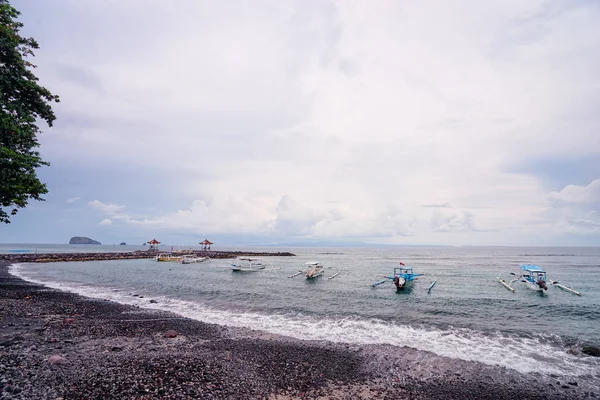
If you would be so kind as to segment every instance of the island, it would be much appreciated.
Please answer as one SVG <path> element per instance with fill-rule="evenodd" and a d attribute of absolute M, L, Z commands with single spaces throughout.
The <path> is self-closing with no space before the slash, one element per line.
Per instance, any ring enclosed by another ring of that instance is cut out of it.
<path fill-rule="evenodd" d="M 121 242 L 120 245 L 126 245 L 126 242 Z"/>
<path fill-rule="evenodd" d="M 97 245 L 101 245 L 101 242 L 85 237 L 72 237 L 69 242 L 69 244 L 78 244 Z"/>

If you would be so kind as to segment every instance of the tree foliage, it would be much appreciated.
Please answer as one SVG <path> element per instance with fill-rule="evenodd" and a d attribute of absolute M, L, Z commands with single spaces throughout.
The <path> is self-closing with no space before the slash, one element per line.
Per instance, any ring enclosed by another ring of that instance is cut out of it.
<path fill-rule="evenodd" d="M 30 199 L 43 200 L 41 196 L 47 192 L 46 185 L 40 182 L 35 169 L 50 164 L 41 159 L 39 152 L 34 149 L 40 146 L 36 136 L 41 133 L 37 124 L 43 120 L 51 127 L 55 117 L 50 103 L 59 101 L 58 96 L 53 95 L 50 91 L 38 84 L 38 79 L 31 70 L 36 67 L 27 59 L 34 56 L 33 50 L 38 48 L 38 43 L 32 38 L 23 38 L 19 33 L 23 25 L 16 20 L 20 14 L 7 0 L 0 0 L 0 176 L 0 222 L 9 223 L 10 214 L 15 215 L 18 208 L 24 208 Z"/>

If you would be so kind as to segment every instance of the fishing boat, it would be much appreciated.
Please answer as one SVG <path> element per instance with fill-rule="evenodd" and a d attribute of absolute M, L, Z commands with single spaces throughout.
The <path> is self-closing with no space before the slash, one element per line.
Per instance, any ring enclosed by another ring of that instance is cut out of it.
<path fill-rule="evenodd" d="M 306 279 L 310 279 L 308 280 L 314 279 L 324 274 L 325 273 L 323 265 L 320 262 L 316 261 L 312 261 L 314 262 L 309 262 L 305 263 L 306 271 L 305 273 Z"/>
<path fill-rule="evenodd" d="M 393 271 L 393 275 L 389 276 L 382 276 L 386 279 L 376 282 L 372 284 L 372 288 L 388 282 L 392 281 L 398 290 L 402 290 L 409 286 L 413 282 L 415 278 L 422 275 L 413 272 L 413 268 L 400 263 L 400 267 L 396 267 Z M 427 289 L 430 290 L 435 283 L 435 282 Z"/>
<path fill-rule="evenodd" d="M 175 256 L 171 253 L 162 253 L 153 258 L 156 260 L 154 261 L 163 262 L 175 262 L 179 261 L 180 257 L 179 256 Z"/>
<path fill-rule="evenodd" d="M 547 282 L 546 272 L 538 265 L 532 264 L 522 264 L 520 265 L 522 272 L 521 276 L 519 277 L 521 282 L 524 283 L 526 287 L 534 291 L 538 292 L 542 292 L 548 289 L 546 282 Z"/>
<path fill-rule="evenodd" d="M 507 283 L 505 280 L 498 277 L 496 279 L 506 288 L 512 292 L 516 291 L 511 285 L 513 282 L 520 281 L 527 287 L 532 290 L 537 292 L 544 293 L 548 288 L 548 283 L 560 289 L 576 295 L 581 296 L 581 293 L 572 288 L 566 283 L 557 281 L 557 280 L 547 278 L 547 273 L 539 265 L 531 264 L 521 264 L 520 267 L 522 271 L 521 276 L 511 272 L 510 275 L 517 277 Z"/>
<path fill-rule="evenodd" d="M 238 257 L 231 263 L 231 267 L 232 271 L 239 272 L 252 272 L 259 271 L 265 269 L 267 265 L 262 258 L 248 257 Z"/>
<path fill-rule="evenodd" d="M 547 273 L 539 265 L 531 264 L 520 264 L 521 271 L 520 275 L 511 272 L 510 275 L 516 277 L 508 282 L 504 279 L 497 277 L 496 278 L 506 289 L 514 293 L 515 289 L 511 285 L 515 282 L 520 281 L 528 288 L 534 291 L 542 293 L 547 290 Z"/>
<path fill-rule="evenodd" d="M 178 261 L 182 264 L 186 264 L 199 263 L 206 261 L 210 258 L 208 257 L 200 257 L 192 255 L 185 255 L 181 257 L 180 257 Z"/>

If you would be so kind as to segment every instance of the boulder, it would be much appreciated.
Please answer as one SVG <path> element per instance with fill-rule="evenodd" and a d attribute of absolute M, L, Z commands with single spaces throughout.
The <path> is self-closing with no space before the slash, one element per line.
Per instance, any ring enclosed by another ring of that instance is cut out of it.
<path fill-rule="evenodd" d="M 85 237 L 72 237 L 69 242 L 69 244 L 80 244 L 97 245 L 101 245 L 101 242 Z"/>
<path fill-rule="evenodd" d="M 600 357 L 600 348 L 593 346 L 584 346 L 582 350 L 583 353 L 591 356 Z"/>
<path fill-rule="evenodd" d="M 178 334 L 177 333 L 175 330 L 169 330 L 165 333 L 165 337 L 168 338 L 173 338 L 177 337 Z"/>
<path fill-rule="evenodd" d="M 47 361 L 52 365 L 57 365 L 66 364 L 67 362 L 67 360 L 61 356 L 59 355 L 53 355 L 49 357 Z"/>

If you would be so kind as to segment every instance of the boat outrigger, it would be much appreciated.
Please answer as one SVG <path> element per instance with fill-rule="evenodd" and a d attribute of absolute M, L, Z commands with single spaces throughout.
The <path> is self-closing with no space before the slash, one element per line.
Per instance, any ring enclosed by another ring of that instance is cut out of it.
<path fill-rule="evenodd" d="M 405 288 L 414 281 L 415 278 L 423 274 L 417 274 L 413 272 L 413 268 L 401 263 L 399 264 L 402 266 L 394 268 L 393 275 L 389 276 L 382 276 L 386 279 L 374 283 L 370 286 L 375 287 L 388 282 L 392 281 L 398 290 L 404 289 Z M 428 288 L 429 292 L 435 283 L 433 283 L 433 284 Z"/>

